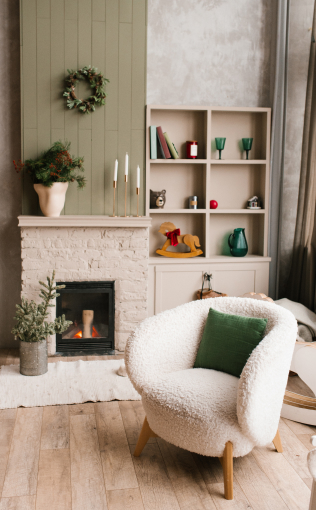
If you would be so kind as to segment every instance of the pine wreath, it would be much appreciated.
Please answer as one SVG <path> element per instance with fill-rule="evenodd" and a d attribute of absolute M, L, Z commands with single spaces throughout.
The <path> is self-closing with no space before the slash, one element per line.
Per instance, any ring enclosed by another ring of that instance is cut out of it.
<path fill-rule="evenodd" d="M 76 71 L 67 69 L 69 76 L 65 79 L 67 86 L 63 94 L 63 96 L 67 98 L 67 106 L 69 109 L 78 108 L 83 113 L 88 113 L 94 111 L 96 104 L 100 106 L 105 104 L 105 84 L 110 81 L 102 76 L 102 74 L 97 72 L 97 68 L 89 66 L 86 66 Z M 88 80 L 90 87 L 94 89 L 93 94 L 86 99 L 80 99 L 76 97 L 75 88 L 77 80 Z"/>

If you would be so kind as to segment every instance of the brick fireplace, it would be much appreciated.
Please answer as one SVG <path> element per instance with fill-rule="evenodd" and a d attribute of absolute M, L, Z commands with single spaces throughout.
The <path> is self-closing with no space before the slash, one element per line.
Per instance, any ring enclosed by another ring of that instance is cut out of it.
<path fill-rule="evenodd" d="M 62 216 L 58 218 L 27 216 L 19 216 L 19 224 L 21 231 L 22 265 L 22 295 L 38 302 L 39 280 L 46 280 L 46 276 L 51 274 L 54 268 L 56 273 L 56 281 L 70 282 L 91 281 L 115 281 L 115 348 L 120 351 L 124 351 L 127 338 L 141 320 L 147 318 L 148 308 L 148 276 L 149 230 L 151 219 L 147 217 L 139 218 L 116 218 L 101 216 Z M 56 340 L 54 335 L 48 339 L 48 350 L 50 355 L 56 354 Z M 51 314 L 53 319 L 57 311 L 52 307 Z"/>

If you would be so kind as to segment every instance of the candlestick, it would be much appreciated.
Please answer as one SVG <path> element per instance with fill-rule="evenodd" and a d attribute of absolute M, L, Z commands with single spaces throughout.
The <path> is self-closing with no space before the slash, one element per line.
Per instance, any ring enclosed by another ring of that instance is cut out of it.
<path fill-rule="evenodd" d="M 140 168 L 138 164 L 137 169 L 137 182 L 136 187 L 139 188 L 140 188 Z"/>
<path fill-rule="evenodd" d="M 128 153 L 126 153 L 125 160 L 125 176 L 129 175 L 128 174 L 128 164 L 129 158 Z"/>
<path fill-rule="evenodd" d="M 112 180 L 117 181 L 118 165 L 118 161 L 116 158 L 115 162 L 114 173 L 114 179 Z"/>
<path fill-rule="evenodd" d="M 135 216 L 139 217 L 139 199 L 140 191 L 140 187 L 136 187 L 137 203 L 137 215 Z"/>
<path fill-rule="evenodd" d="M 115 180 L 113 180 L 113 213 L 112 217 L 116 217 L 115 212 L 115 190 L 117 185 L 117 181 Z"/>
<path fill-rule="evenodd" d="M 126 213 L 127 201 L 127 188 L 128 176 L 126 173 L 125 178 L 125 212 L 124 217 L 127 217 Z"/>

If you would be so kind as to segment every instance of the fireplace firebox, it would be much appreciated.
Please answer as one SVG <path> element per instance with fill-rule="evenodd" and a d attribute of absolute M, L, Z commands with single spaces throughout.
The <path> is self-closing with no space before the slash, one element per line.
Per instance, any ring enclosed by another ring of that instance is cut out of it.
<path fill-rule="evenodd" d="M 64 314 L 67 320 L 71 320 L 73 323 L 64 333 L 56 335 L 56 352 L 66 355 L 70 355 L 76 352 L 84 352 L 88 354 L 114 354 L 115 345 L 114 340 L 115 322 L 115 290 L 114 281 L 106 281 L 102 282 L 58 282 L 58 285 L 65 285 L 65 288 L 58 291 L 60 296 L 56 298 L 56 310 L 57 316 Z"/>

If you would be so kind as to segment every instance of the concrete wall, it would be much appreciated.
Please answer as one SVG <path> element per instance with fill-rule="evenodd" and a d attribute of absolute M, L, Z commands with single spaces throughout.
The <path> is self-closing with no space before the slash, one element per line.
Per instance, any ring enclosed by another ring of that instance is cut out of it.
<path fill-rule="evenodd" d="M 147 102 L 166 104 L 205 104 L 227 106 L 270 106 L 270 52 L 274 9 L 272 0 L 149 0 L 148 8 L 147 75 Z"/>
<path fill-rule="evenodd" d="M 311 38 L 311 30 L 313 19 L 314 0 L 291 0 L 289 36 L 288 88 L 285 151 L 285 161 L 282 203 L 280 258 L 280 281 L 279 297 L 284 297 L 292 259 L 292 251 L 295 229 L 300 171 L 304 117 L 306 94 L 306 88 Z"/>
<path fill-rule="evenodd" d="M 20 58 L 19 31 L 19 0 L 0 0 L 0 7 L 0 145 L 0 188 L 1 192 L 0 199 L 0 347 L 18 346 L 10 333 L 13 323 L 12 318 L 14 314 L 15 303 L 19 302 L 20 294 L 21 257 L 20 250 L 20 234 L 17 224 L 17 217 L 21 212 L 21 184 L 11 161 L 20 157 Z"/>

